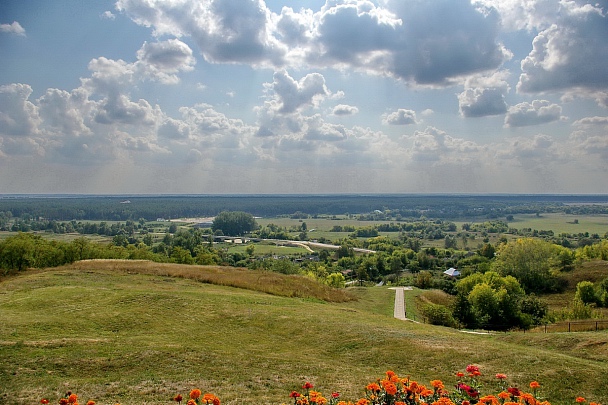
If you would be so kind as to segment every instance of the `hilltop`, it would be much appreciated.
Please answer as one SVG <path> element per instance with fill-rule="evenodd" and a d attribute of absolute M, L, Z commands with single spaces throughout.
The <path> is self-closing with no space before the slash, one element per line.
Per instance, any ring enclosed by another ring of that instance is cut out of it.
<path fill-rule="evenodd" d="M 170 266 L 179 276 L 168 276 L 169 268 L 159 268 L 156 274 L 136 262 L 81 262 L 62 268 L 25 272 L 0 282 L 0 313 L 3 320 L 0 330 L 0 403 L 20 404 L 36 402 L 43 397 L 58 397 L 69 389 L 100 404 L 168 403 L 174 394 L 197 387 L 215 393 L 226 404 L 280 404 L 288 401 L 289 392 L 309 380 L 321 391 L 339 390 L 345 398 L 357 400 L 366 384 L 390 369 L 421 381 L 440 378 L 448 383 L 454 380 L 453 374 L 472 362 L 481 366 L 488 387 L 494 386 L 493 375 L 498 372 L 507 374 L 511 381 L 525 385 L 532 380 L 538 380 L 553 403 L 572 403 L 575 396 L 580 395 L 605 403 L 608 399 L 604 378 L 608 369 L 607 336 L 603 333 L 585 333 L 567 336 L 569 341 L 591 342 L 583 355 L 575 350 L 563 351 L 557 342 L 563 342 L 564 335 L 535 336 L 521 334 L 471 335 L 451 329 L 396 320 L 389 315 L 393 294 L 385 288 L 352 289 L 358 300 L 333 304 L 313 297 L 298 298 L 304 282 L 291 284 L 294 298 L 192 280 L 184 275 L 193 273 L 193 267 Z M 197 269 L 201 274 L 219 272 L 215 267 Z"/>

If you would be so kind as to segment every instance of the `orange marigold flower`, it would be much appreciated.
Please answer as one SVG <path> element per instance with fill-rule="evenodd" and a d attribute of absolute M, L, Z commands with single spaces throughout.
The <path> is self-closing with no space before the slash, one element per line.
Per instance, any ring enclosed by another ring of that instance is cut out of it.
<path fill-rule="evenodd" d="M 212 403 L 215 397 L 214 395 L 209 393 L 205 393 L 202 400 L 206 403 L 208 404 Z"/>
<path fill-rule="evenodd" d="M 369 405 L 370 401 L 364 398 L 362 398 L 357 401 L 357 405 Z"/>
<path fill-rule="evenodd" d="M 66 398 L 62 398 L 59 400 L 59 404 L 62 405 L 67 405 L 68 403 L 68 399 Z"/>
<path fill-rule="evenodd" d="M 86 404 L 87 405 L 95 405 L 95 402 L 93 400 L 89 400 Z"/>
<path fill-rule="evenodd" d="M 190 399 L 191 399 L 195 400 L 199 398 L 201 394 L 201 390 L 199 389 L 194 389 L 190 391 L 189 395 Z"/>
<path fill-rule="evenodd" d="M 397 401 L 393 404 L 396 405 L 407 405 L 403 402 L 401 401 Z"/>
<path fill-rule="evenodd" d="M 430 383 L 432 384 L 430 385 L 437 389 L 443 389 L 444 387 L 444 385 L 442 381 L 440 380 L 432 380 Z"/>
<path fill-rule="evenodd" d="M 499 392 L 498 397 L 501 399 L 505 400 L 510 398 L 512 396 L 507 392 L 504 391 L 500 393 Z"/>
<path fill-rule="evenodd" d="M 40 403 L 43 404 L 49 404 L 49 403 L 48 399 L 47 399 L 44 398 L 40 400 Z"/>
<path fill-rule="evenodd" d="M 531 389 L 535 389 L 540 388 L 540 384 L 536 381 L 531 381 L 529 385 Z"/>
<path fill-rule="evenodd" d="M 77 402 L 77 395 L 75 394 L 70 394 L 68 398 L 68 403 L 69 403 L 73 404 Z"/>
<path fill-rule="evenodd" d="M 374 392 L 378 392 L 381 390 L 380 386 L 376 383 L 371 383 L 366 386 L 366 390 L 372 391 Z"/>
<path fill-rule="evenodd" d="M 458 377 L 463 377 L 464 375 L 465 374 L 461 372 L 457 372 L 456 375 Z"/>
<path fill-rule="evenodd" d="M 392 370 L 388 370 L 386 373 L 387 379 L 390 380 L 395 376 L 396 376 L 396 373 L 393 371 Z"/>
<path fill-rule="evenodd" d="M 578 403 L 582 403 L 586 401 L 585 398 L 581 397 L 577 397 L 575 401 Z"/>
<path fill-rule="evenodd" d="M 447 397 L 441 397 L 436 401 L 431 404 L 433 405 L 454 405 L 454 403 Z M 463 405 L 470 405 L 467 400 L 462 402 Z M 464 403 L 467 401 L 467 404 Z"/>
<path fill-rule="evenodd" d="M 499 405 L 499 400 L 493 395 L 487 395 L 479 399 L 479 402 L 483 404 Z"/>
<path fill-rule="evenodd" d="M 505 374 L 501 373 L 497 373 L 496 376 L 497 379 L 503 380 L 507 378 L 507 376 Z"/>
<path fill-rule="evenodd" d="M 520 397 L 523 402 L 528 404 L 529 405 L 535 405 L 537 401 L 533 395 L 528 393 L 521 393 Z"/>
<path fill-rule="evenodd" d="M 429 389 L 425 389 L 421 391 L 420 395 L 424 397 L 431 396 L 434 394 L 434 391 Z"/>
<path fill-rule="evenodd" d="M 215 396 L 212 402 L 213 404 L 214 405 L 221 405 L 221 402 L 219 398 Z"/>
<path fill-rule="evenodd" d="M 173 399 L 176 402 L 181 403 L 181 402 L 183 398 L 181 394 L 176 395 Z"/>
<path fill-rule="evenodd" d="M 385 391 L 390 395 L 394 395 L 397 393 L 397 389 L 396 384 L 388 382 L 384 387 Z"/>
<path fill-rule="evenodd" d="M 193 399 L 189 399 L 186 405 L 197 405 L 195 400 Z"/>

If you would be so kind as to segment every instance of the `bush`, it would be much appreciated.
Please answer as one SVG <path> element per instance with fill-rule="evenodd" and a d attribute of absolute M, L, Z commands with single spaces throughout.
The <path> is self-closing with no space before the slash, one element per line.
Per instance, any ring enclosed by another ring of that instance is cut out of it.
<path fill-rule="evenodd" d="M 598 297 L 596 293 L 595 288 L 593 283 L 589 281 L 582 281 L 577 284 L 576 289 L 575 299 L 579 300 L 585 304 L 598 304 Z"/>
<path fill-rule="evenodd" d="M 436 304 L 429 303 L 424 305 L 420 308 L 421 314 L 426 318 L 427 322 L 433 325 L 437 325 L 451 327 L 455 327 L 456 323 L 449 308 L 445 306 Z"/>

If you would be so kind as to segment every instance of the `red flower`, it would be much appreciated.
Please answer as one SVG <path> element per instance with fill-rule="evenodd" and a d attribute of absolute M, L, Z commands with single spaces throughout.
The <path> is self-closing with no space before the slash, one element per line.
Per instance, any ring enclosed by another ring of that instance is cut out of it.
<path fill-rule="evenodd" d="M 514 387 L 511 387 L 506 390 L 514 397 L 517 397 L 521 396 L 521 393 L 518 388 Z"/>
<path fill-rule="evenodd" d="M 43 404 L 49 404 L 49 401 L 46 399 L 44 398 L 40 400 L 40 403 Z"/>
<path fill-rule="evenodd" d="M 575 401 L 578 403 L 582 403 L 586 401 L 585 398 L 581 397 L 577 397 Z"/>
<path fill-rule="evenodd" d="M 469 365 L 466 367 L 466 371 L 471 374 L 478 373 L 480 372 L 479 367 L 478 367 L 474 365 Z"/>
<path fill-rule="evenodd" d="M 304 389 L 311 389 L 313 388 L 313 384 L 309 382 L 307 382 L 301 387 Z"/>
<path fill-rule="evenodd" d="M 332 398 L 339 398 L 340 394 L 339 392 L 334 392 L 331 394 Z"/>
<path fill-rule="evenodd" d="M 300 397 L 300 393 L 296 392 L 297 391 L 292 391 L 289 396 L 292 398 L 296 398 Z"/>
<path fill-rule="evenodd" d="M 172 399 L 176 402 L 181 403 L 181 402 L 183 399 L 182 395 L 180 394 L 177 395 Z"/>
<path fill-rule="evenodd" d="M 475 398 L 479 396 L 479 394 L 476 390 L 466 384 L 460 383 L 455 387 L 458 389 L 467 393 L 471 398 Z"/>
<path fill-rule="evenodd" d="M 463 377 L 464 375 L 465 374 L 461 372 L 457 372 L 456 376 L 459 377 Z"/>
<path fill-rule="evenodd" d="M 502 380 L 506 379 L 508 377 L 505 374 L 499 373 L 497 375 L 496 373 L 496 378 Z"/>

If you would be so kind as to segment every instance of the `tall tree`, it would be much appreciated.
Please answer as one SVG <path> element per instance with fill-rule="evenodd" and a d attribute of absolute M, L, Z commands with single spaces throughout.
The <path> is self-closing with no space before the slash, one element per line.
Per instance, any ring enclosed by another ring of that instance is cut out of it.
<path fill-rule="evenodd" d="M 224 211 L 217 215 L 213 221 L 212 230 L 215 231 L 221 230 L 224 235 L 233 236 L 241 236 L 254 230 L 257 228 L 257 224 L 253 215 L 240 211 Z"/>

